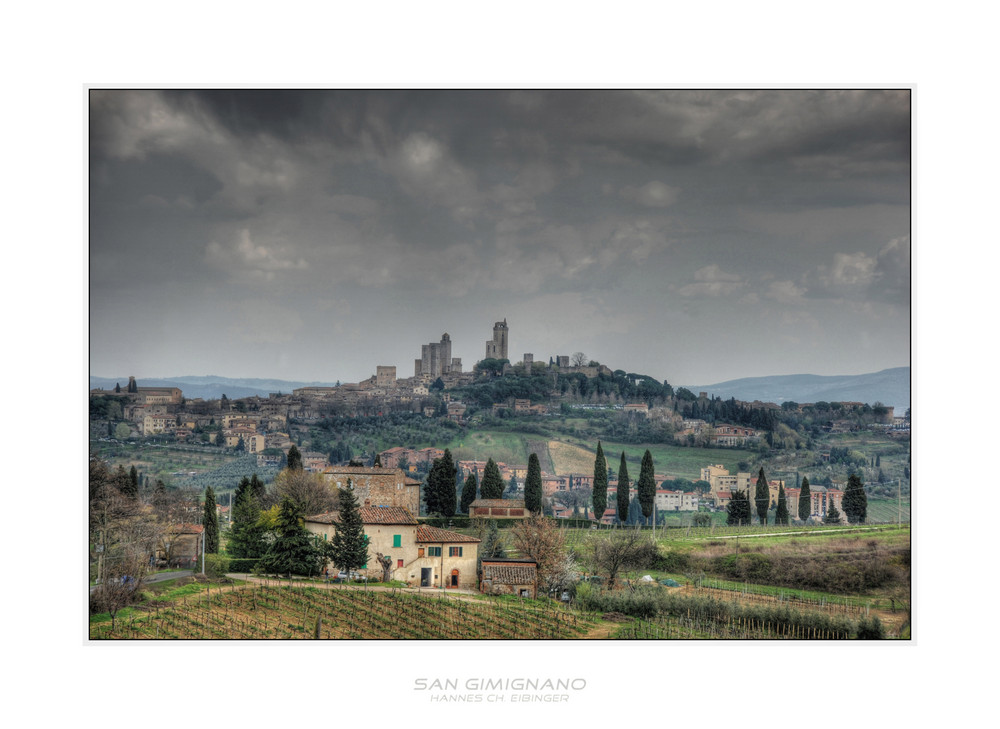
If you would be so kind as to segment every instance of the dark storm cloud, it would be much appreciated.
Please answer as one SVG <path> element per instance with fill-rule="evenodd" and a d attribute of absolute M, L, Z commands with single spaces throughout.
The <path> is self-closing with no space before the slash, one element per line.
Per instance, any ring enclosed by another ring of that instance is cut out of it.
<path fill-rule="evenodd" d="M 637 353 L 659 367 L 695 367 L 705 331 L 740 344 L 757 316 L 787 320 L 789 340 L 810 347 L 809 336 L 839 311 L 829 301 L 885 301 L 903 312 L 908 269 L 909 98 L 905 92 L 671 91 L 173 91 L 93 91 L 91 98 L 91 228 L 92 298 L 96 314 L 117 322 L 122 308 L 157 305 L 146 314 L 164 331 L 202 311 L 188 333 L 196 342 L 198 326 L 215 333 L 212 346 L 240 361 L 239 352 L 253 342 L 283 343 L 285 358 L 321 378 L 322 349 L 334 349 L 359 369 L 373 365 L 349 340 L 374 327 L 384 336 L 429 341 L 448 328 L 467 359 L 478 355 L 479 327 L 511 312 L 546 311 L 552 322 L 521 322 L 525 352 L 571 333 L 586 341 L 564 345 L 600 358 L 615 336 L 620 348 L 643 327 L 685 348 Z M 124 350 L 111 326 L 101 333 L 110 349 Z M 573 312 L 587 316 L 586 332 L 575 326 Z"/>

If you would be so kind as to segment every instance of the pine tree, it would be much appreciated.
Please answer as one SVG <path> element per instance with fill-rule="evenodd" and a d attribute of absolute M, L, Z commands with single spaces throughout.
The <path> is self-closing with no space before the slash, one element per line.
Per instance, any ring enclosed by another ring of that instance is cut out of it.
<path fill-rule="evenodd" d="M 303 467 L 301 454 L 298 448 L 293 443 L 287 455 L 287 468 L 290 470 L 302 470 Z"/>
<path fill-rule="evenodd" d="M 540 464 L 539 459 L 536 453 L 531 453 L 529 457 L 527 474 L 525 482 L 525 506 L 527 510 L 533 514 L 539 514 L 542 509 L 542 488 Z"/>
<path fill-rule="evenodd" d="M 769 490 L 768 483 L 764 474 L 763 468 L 760 468 L 755 488 L 755 505 L 759 521 L 763 525 L 767 525 L 767 514 L 769 507 Z"/>
<path fill-rule="evenodd" d="M 366 567 L 368 560 L 368 538 L 364 531 L 364 527 L 357 499 L 352 489 L 342 489 L 339 495 L 340 503 L 339 518 L 333 539 L 329 541 L 325 550 L 326 555 L 338 569 L 348 572 Z"/>
<path fill-rule="evenodd" d="M 637 483 L 637 497 L 642 510 L 642 514 L 647 520 L 652 516 L 654 506 L 656 487 L 655 481 L 654 466 L 650 451 L 646 450 L 642 459 L 639 479 Z"/>
<path fill-rule="evenodd" d="M 803 477 L 801 485 L 798 506 L 798 516 L 800 520 L 804 522 L 808 520 L 811 514 L 811 498 L 810 487 L 808 477 Z"/>
<path fill-rule="evenodd" d="M 825 524 L 839 524 L 841 519 L 840 513 L 831 499 L 829 505 L 827 513 L 823 520 Z"/>
<path fill-rule="evenodd" d="M 259 503 L 263 503 L 266 495 L 266 485 L 258 477 L 256 473 L 254 473 L 249 482 L 249 487 L 250 491 L 254 497 Z"/>
<path fill-rule="evenodd" d="M 138 473 L 135 465 L 131 465 L 129 472 L 129 477 L 131 485 L 130 489 L 133 494 L 138 495 L 139 486 L 139 482 Z"/>
<path fill-rule="evenodd" d="M 480 491 L 483 499 L 501 499 L 504 491 L 504 484 L 498 467 L 491 457 L 485 467 L 483 480 L 480 486 Z"/>
<path fill-rule="evenodd" d="M 608 470 L 601 442 L 599 441 L 597 449 L 597 454 L 595 459 L 592 498 L 596 520 L 600 521 L 606 509 L 607 505 Z"/>
<path fill-rule="evenodd" d="M 783 484 L 780 483 L 775 520 L 775 525 L 788 525 L 789 521 L 789 516 Z"/>
<path fill-rule="evenodd" d="M 623 450 L 618 473 L 618 484 L 616 498 L 616 514 L 618 523 L 625 523 L 627 515 L 630 499 L 630 481 L 624 452 Z"/>
<path fill-rule="evenodd" d="M 206 489 L 204 506 L 203 525 L 205 536 L 205 554 L 216 554 L 219 550 L 219 528 L 217 508 L 217 503 L 214 491 L 210 485 Z"/>
<path fill-rule="evenodd" d="M 460 512 L 468 514 L 472 503 L 476 500 L 478 487 L 477 478 L 475 472 L 471 472 L 465 481 L 462 491 L 460 505 Z"/>
<path fill-rule="evenodd" d="M 301 515 L 298 508 L 290 498 L 283 497 L 278 516 L 277 537 L 262 559 L 261 564 L 265 572 L 273 574 L 282 574 L 290 578 L 292 574 L 311 575 L 319 572 L 319 553 L 315 545 L 315 540 L 300 522 Z"/>
<path fill-rule="evenodd" d="M 730 502 L 727 508 L 727 525 L 732 526 L 737 526 L 750 525 L 752 520 L 752 511 L 748 494 L 746 492 L 738 490 L 732 492 Z"/>
<path fill-rule="evenodd" d="M 859 476 L 854 473 L 851 473 L 843 496 L 842 505 L 849 523 L 865 523 L 867 515 L 867 497 L 864 489 L 864 485 Z"/>

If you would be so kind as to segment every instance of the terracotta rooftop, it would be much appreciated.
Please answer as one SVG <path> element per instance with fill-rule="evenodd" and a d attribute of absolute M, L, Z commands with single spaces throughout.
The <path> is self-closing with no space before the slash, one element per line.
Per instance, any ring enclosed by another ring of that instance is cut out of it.
<path fill-rule="evenodd" d="M 421 525 L 417 527 L 416 536 L 416 542 L 421 543 L 478 543 L 481 541 L 474 537 L 426 525 Z"/>
<path fill-rule="evenodd" d="M 483 577 L 484 582 L 488 581 L 494 584 L 531 584 L 535 582 L 537 572 L 535 562 L 531 560 L 514 560 L 496 559 L 490 560 L 484 559 L 482 563 Z"/>
<path fill-rule="evenodd" d="M 359 510 L 363 524 L 418 525 L 417 521 L 407 509 L 403 507 L 375 506 L 361 506 Z M 335 524 L 339 523 L 339 511 L 333 511 L 305 517 L 305 520 L 313 523 Z"/>
<path fill-rule="evenodd" d="M 323 473 L 330 474 L 356 474 L 393 475 L 399 474 L 401 471 L 397 468 L 358 467 L 344 466 L 331 466 L 324 469 Z"/>

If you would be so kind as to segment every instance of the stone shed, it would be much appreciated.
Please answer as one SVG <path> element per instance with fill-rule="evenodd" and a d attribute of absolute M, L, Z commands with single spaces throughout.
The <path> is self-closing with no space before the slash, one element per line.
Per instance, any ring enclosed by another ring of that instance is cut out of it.
<path fill-rule="evenodd" d="M 530 559 L 502 558 L 482 559 L 480 589 L 481 593 L 498 595 L 507 594 L 512 594 L 530 598 L 535 598 L 537 591 L 537 563 Z"/>

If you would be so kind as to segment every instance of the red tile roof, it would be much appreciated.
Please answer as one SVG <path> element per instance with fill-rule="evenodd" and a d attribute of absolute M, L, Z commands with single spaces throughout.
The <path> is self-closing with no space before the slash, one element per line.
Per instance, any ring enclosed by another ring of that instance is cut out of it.
<path fill-rule="evenodd" d="M 522 499 L 476 499 L 469 507 L 488 507 L 511 508 L 525 508 L 525 501 Z"/>
<path fill-rule="evenodd" d="M 416 541 L 419 543 L 478 543 L 481 541 L 474 537 L 426 525 L 419 525 L 416 531 Z"/>
<path fill-rule="evenodd" d="M 361 506 L 359 510 L 363 524 L 384 524 L 415 525 L 419 523 L 405 507 L 378 506 Z M 332 524 L 339 524 L 339 511 L 333 511 L 305 517 L 306 521 L 317 523 Z"/>

